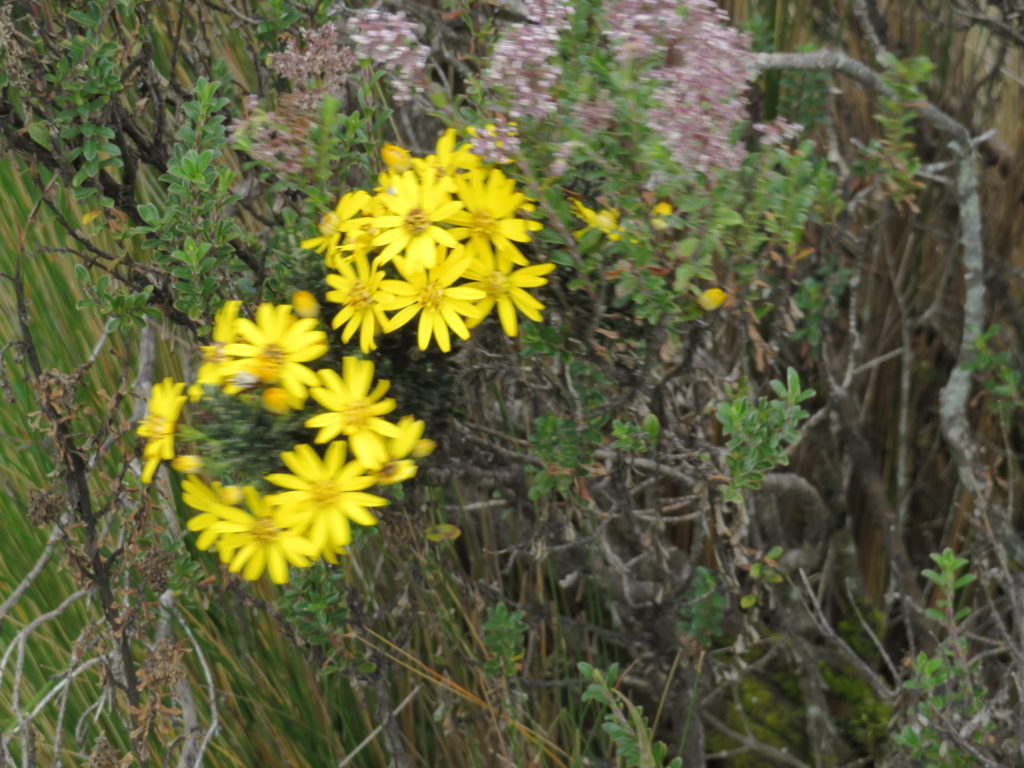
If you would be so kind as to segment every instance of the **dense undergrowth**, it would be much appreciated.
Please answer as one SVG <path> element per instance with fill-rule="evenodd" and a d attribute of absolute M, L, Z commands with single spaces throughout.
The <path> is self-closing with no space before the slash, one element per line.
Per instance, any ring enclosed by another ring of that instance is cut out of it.
<path fill-rule="evenodd" d="M 1020 471 L 1019 125 L 1003 120 L 1020 98 L 976 49 L 1016 62 L 1019 18 L 995 3 L 999 21 L 960 30 L 950 2 L 915 8 L 851 1 L 846 14 L 795 0 L 731 2 L 640 0 L 355 4 L 269 0 L 183 3 L 83 0 L 73 3 L 8 2 L 0 10 L 2 253 L 4 556 L 0 562 L 0 761 L 3 765 L 572 766 L 998 766 L 1024 761 Z"/>

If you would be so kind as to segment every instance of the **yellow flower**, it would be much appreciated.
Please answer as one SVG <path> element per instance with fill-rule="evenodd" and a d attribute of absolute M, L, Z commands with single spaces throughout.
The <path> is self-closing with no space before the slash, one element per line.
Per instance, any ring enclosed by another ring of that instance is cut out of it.
<path fill-rule="evenodd" d="M 700 293 L 697 298 L 697 302 L 704 311 L 712 311 L 717 309 L 725 302 L 727 295 L 721 288 L 711 288 Z"/>
<path fill-rule="evenodd" d="M 179 383 L 168 377 L 158 384 L 153 384 L 146 415 L 137 428 L 137 434 L 147 439 L 143 454 L 145 463 L 141 477 L 143 483 L 150 483 L 161 460 L 170 460 L 174 458 L 174 438 L 177 422 L 182 408 L 187 399 L 182 393 L 185 387 L 185 383 Z"/>
<path fill-rule="evenodd" d="M 304 290 L 300 290 L 293 293 L 291 299 L 291 303 L 297 316 L 301 318 L 316 318 L 319 314 L 319 304 L 316 298 L 311 292 Z"/>
<path fill-rule="evenodd" d="M 351 542 L 350 521 L 365 526 L 375 525 L 377 520 L 367 507 L 380 507 L 387 503 L 386 499 L 362 491 L 374 484 L 374 478 L 366 473 L 365 467 L 358 461 L 345 462 L 346 447 L 344 441 L 334 441 L 328 447 L 322 460 L 311 446 L 304 444 L 296 445 L 292 451 L 282 453 L 281 458 L 292 474 L 276 473 L 265 476 L 266 481 L 290 490 L 275 494 L 273 498 L 281 507 L 283 514 L 282 519 L 307 534 L 317 552 L 337 552 Z"/>
<path fill-rule="evenodd" d="M 307 395 L 307 387 L 318 384 L 319 380 L 314 372 L 304 364 L 322 356 L 328 349 L 326 333 L 318 329 L 318 322 L 312 318 L 295 319 L 290 305 L 274 305 L 264 302 L 257 310 L 255 322 L 241 317 L 237 322 L 237 332 L 244 342 L 228 344 L 224 351 L 237 359 L 227 364 L 226 373 L 232 380 L 224 390 L 232 395 L 252 382 L 281 385 L 292 399 L 292 408 L 300 408 Z"/>
<path fill-rule="evenodd" d="M 337 265 L 351 258 L 351 252 L 356 254 L 367 253 L 374 248 L 373 242 L 382 231 L 375 225 L 376 219 L 387 214 L 388 210 L 382 199 L 384 195 L 392 193 L 380 190 L 370 200 L 364 208 L 364 215 L 350 220 L 342 226 L 344 240 L 340 245 L 328 253 L 327 266 L 337 269 Z M 382 173 L 381 178 L 387 181 L 391 178 L 390 174 Z"/>
<path fill-rule="evenodd" d="M 226 345 L 238 340 L 236 325 L 241 302 L 234 300 L 225 303 L 215 315 L 212 344 L 201 347 L 204 361 L 200 367 L 197 376 L 196 384 L 200 385 L 221 386 L 225 378 L 224 365 L 230 359 L 225 350 Z M 201 396 L 201 386 L 198 394 Z M 193 396 L 193 400 L 199 399 Z"/>
<path fill-rule="evenodd" d="M 666 220 L 668 216 L 672 215 L 673 211 L 672 205 L 668 202 L 662 201 L 653 206 L 651 213 L 650 221 L 653 228 L 658 231 L 664 231 L 670 227 Z"/>
<path fill-rule="evenodd" d="M 426 424 L 410 415 L 405 415 L 396 426 L 400 434 L 385 441 L 386 455 L 384 459 L 367 465 L 367 469 L 371 471 L 374 483 L 381 485 L 399 483 L 416 475 L 417 465 L 406 457 L 411 456 L 420 441 Z"/>
<path fill-rule="evenodd" d="M 368 465 L 382 461 L 386 454 L 383 438 L 399 436 L 398 427 L 380 417 L 394 410 L 396 404 L 393 398 L 382 399 L 389 388 L 390 381 L 380 380 L 371 392 L 375 367 L 371 361 L 346 356 L 342 361 L 342 376 L 332 369 L 322 369 L 319 373 L 323 386 L 311 388 L 310 395 L 329 412 L 316 415 L 305 421 L 305 426 L 320 429 L 314 442 L 325 443 L 342 434 L 348 437 L 353 453 L 357 459 Z"/>
<path fill-rule="evenodd" d="M 231 508 L 240 503 L 242 499 L 242 492 L 235 486 L 228 486 L 235 492 L 225 493 L 226 489 L 216 482 L 209 486 L 196 476 L 188 476 L 182 482 L 182 499 L 186 505 L 202 513 L 190 518 L 186 524 L 189 530 L 199 533 L 196 544 L 197 548 L 204 551 L 210 549 L 217 541 L 220 534 L 211 527 L 224 519 L 219 511 L 225 507 Z"/>
<path fill-rule="evenodd" d="M 240 573 L 246 580 L 255 581 L 266 570 L 275 584 L 282 584 L 288 582 L 288 564 L 301 568 L 309 566 L 318 553 L 317 549 L 291 522 L 284 519 L 273 497 L 262 497 L 252 486 L 245 486 L 244 493 L 249 513 L 233 507 L 223 506 L 216 511 L 223 518 L 209 527 L 219 537 L 217 541 L 222 561 L 227 562 L 229 573 Z"/>
<path fill-rule="evenodd" d="M 410 152 L 405 148 L 399 145 L 390 143 L 384 143 L 381 149 L 381 155 L 382 159 L 389 171 L 400 173 L 410 169 L 412 166 Z"/>
<path fill-rule="evenodd" d="M 455 193 L 456 189 L 453 180 L 463 171 L 480 167 L 480 158 L 469 150 L 470 146 L 467 142 L 456 147 L 456 129 L 449 128 L 436 142 L 435 153 L 424 158 L 413 158 L 411 163 L 421 178 L 430 178 L 448 192 Z"/>
<path fill-rule="evenodd" d="M 455 246 L 456 242 L 452 235 L 436 224 L 446 221 L 464 206 L 460 202 L 451 200 L 449 193 L 439 184 L 430 179 L 419 180 L 414 172 L 408 171 L 392 178 L 393 194 L 384 194 L 380 198 L 391 213 L 374 219 L 373 225 L 382 231 L 373 241 L 373 246 L 385 246 L 377 258 L 380 264 L 387 263 L 395 256 L 404 252 L 412 270 L 417 271 L 433 267 L 437 260 L 437 245 Z"/>
<path fill-rule="evenodd" d="M 615 209 L 602 209 L 599 213 L 585 206 L 577 200 L 573 200 L 573 204 L 577 216 L 586 222 L 587 226 L 575 232 L 574 235 L 578 241 L 588 230 L 596 228 L 608 236 L 609 240 L 618 241 L 621 237 L 623 231 L 618 223 L 620 213 Z"/>
<path fill-rule="evenodd" d="M 509 337 L 516 337 L 518 330 L 516 309 L 532 321 L 541 321 L 540 311 L 545 306 L 524 289 L 542 286 L 549 282 L 543 276 L 551 272 L 556 266 L 550 263 L 530 265 L 513 271 L 511 262 L 500 257 L 496 260 L 493 256 L 483 256 L 476 258 L 464 275 L 471 281 L 465 285 L 481 290 L 486 296 L 476 304 L 480 316 L 467 321 L 470 329 L 480 322 L 496 305 L 502 328 Z"/>
<path fill-rule="evenodd" d="M 443 352 L 449 352 L 451 348 L 449 329 L 462 339 L 469 338 L 469 331 L 462 317 L 477 317 L 480 311 L 471 303 L 485 298 L 485 292 L 476 288 L 465 286 L 451 287 L 453 283 L 463 275 L 471 262 L 471 258 L 459 247 L 430 270 L 414 272 L 404 260 L 395 262 L 404 280 L 384 280 L 381 287 L 396 297 L 385 309 L 399 311 L 392 317 L 388 331 L 396 330 L 420 313 L 417 339 L 419 348 L 425 351 L 432 336 L 436 338 L 438 346 Z"/>
<path fill-rule="evenodd" d="M 324 215 L 318 227 L 320 236 L 305 240 L 300 244 L 302 248 L 314 250 L 320 253 L 329 253 L 339 242 L 341 237 L 343 225 L 361 213 L 370 200 L 370 195 L 364 190 L 355 190 L 344 195 L 340 198 L 334 210 Z"/>
<path fill-rule="evenodd" d="M 342 341 L 347 344 L 358 328 L 360 332 L 360 348 L 364 354 L 376 348 L 375 333 L 387 326 L 387 317 L 382 309 L 383 305 L 391 301 L 393 297 L 379 289 L 385 273 L 371 266 L 365 253 L 357 252 L 349 262 L 336 262 L 337 274 L 329 274 L 325 280 L 334 290 L 326 294 L 327 300 L 342 305 L 342 309 L 336 314 L 332 322 L 332 329 L 343 326 Z"/>
<path fill-rule="evenodd" d="M 515 192 L 515 182 L 497 168 L 475 170 L 455 177 L 454 182 L 460 199 L 465 206 L 465 210 L 457 212 L 448 219 L 456 227 L 449 231 L 458 240 L 468 239 L 466 246 L 471 255 L 491 256 L 495 251 L 514 262 L 525 266 L 529 263 L 512 241 L 529 242 L 531 230 L 536 231 L 542 227 L 541 223 L 516 217 L 516 213 L 528 202 L 524 194 Z"/>

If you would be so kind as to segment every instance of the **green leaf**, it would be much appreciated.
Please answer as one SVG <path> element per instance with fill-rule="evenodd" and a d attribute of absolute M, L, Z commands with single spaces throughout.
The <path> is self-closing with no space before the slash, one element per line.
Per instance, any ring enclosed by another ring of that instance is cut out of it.
<path fill-rule="evenodd" d="M 729 208 L 719 207 L 714 209 L 712 216 L 713 223 L 725 226 L 739 226 L 743 224 L 743 219 L 739 212 Z"/>
<path fill-rule="evenodd" d="M 52 145 L 50 139 L 50 134 L 48 126 L 44 122 L 35 121 L 28 124 L 25 129 L 31 139 L 47 150 L 52 151 Z"/>

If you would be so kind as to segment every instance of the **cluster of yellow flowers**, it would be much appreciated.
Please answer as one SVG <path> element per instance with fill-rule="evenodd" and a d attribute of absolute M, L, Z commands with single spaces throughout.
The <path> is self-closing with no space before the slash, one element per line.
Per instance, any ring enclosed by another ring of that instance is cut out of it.
<path fill-rule="evenodd" d="M 547 284 L 544 276 L 554 269 L 553 263 L 531 264 L 516 244 L 530 242 L 530 232 L 540 229 L 541 223 L 522 217 L 535 209 L 531 202 L 499 168 L 486 166 L 465 144 L 457 145 L 455 129 L 450 129 L 437 141 L 435 153 L 419 159 L 398 145 L 386 144 L 381 154 L 388 170 L 381 174 L 375 195 L 359 189 L 341 196 L 334 210 L 326 214 L 319 225 L 320 234 L 301 243 L 303 247 L 323 253 L 329 268 L 327 300 L 342 305 L 331 326 L 342 329 L 342 341 L 347 342 L 358 332 L 360 348 L 365 354 L 376 348 L 377 333 L 390 333 L 418 317 L 418 348 L 426 350 L 433 338 L 444 353 L 451 350 L 451 333 L 463 339 L 496 307 L 504 333 L 514 337 L 518 331 L 518 313 L 538 322 L 543 305 L 526 290 Z M 393 267 L 398 277 L 385 271 Z"/>
<path fill-rule="evenodd" d="M 155 385 L 137 434 L 145 438 L 143 482 L 149 483 L 163 460 L 183 475 L 183 501 L 198 513 L 188 520 L 188 528 L 199 533 L 197 547 L 216 550 L 229 571 L 254 581 L 266 571 L 275 583 L 287 582 L 289 566 L 306 567 L 321 558 L 333 563 L 352 541 L 351 523 L 368 527 L 378 522 L 370 509 L 386 505 L 386 499 L 366 490 L 403 481 L 416 475 L 415 460 L 432 452 L 433 442 L 423 439 L 424 423 L 409 414 L 394 422 L 384 418 L 397 407 L 386 380 L 374 381 L 374 362 L 347 356 L 339 369 L 309 366 L 328 352 L 328 337 L 318 321 L 319 305 L 312 293 L 300 291 L 286 305 L 260 304 L 251 320 L 241 315 L 241 301 L 228 301 L 215 315 L 211 343 L 202 348 L 203 362 L 191 387 L 168 378 Z M 374 195 L 360 189 L 345 194 L 320 223 L 320 235 L 301 244 L 324 255 L 329 270 L 327 299 L 342 306 L 332 321 L 345 344 L 358 332 L 363 354 L 376 348 L 378 334 L 392 332 L 419 316 L 418 346 L 425 350 L 433 338 L 444 353 L 451 350 L 451 333 L 463 339 L 496 307 L 503 330 L 513 337 L 518 332 L 518 313 L 537 321 L 544 306 L 526 290 L 544 285 L 553 264 L 531 264 L 519 249 L 541 225 L 523 216 L 535 208 L 500 169 L 488 167 L 464 145 L 457 145 L 453 129 L 439 139 L 435 154 L 415 159 L 405 148 L 389 144 L 381 152 L 387 168 Z M 284 419 L 315 401 L 318 411 L 297 419 L 316 434 L 278 455 L 288 473 L 253 469 L 252 485 L 225 485 L 214 479 L 223 465 L 193 454 L 176 455 L 175 439 L 182 411 L 188 401 L 212 403 L 218 392 Z"/>
<path fill-rule="evenodd" d="M 377 522 L 369 508 L 384 506 L 386 499 L 365 489 L 402 482 L 416 475 L 415 460 L 431 453 L 434 443 L 423 438 L 425 423 L 408 414 L 395 423 L 384 418 L 397 407 L 394 399 L 385 397 L 391 383 L 384 379 L 374 383 L 374 362 L 347 356 L 341 360 L 341 373 L 329 367 L 315 371 L 307 365 L 327 352 L 327 337 L 315 318 L 300 316 L 307 299 L 299 294 L 291 305 L 260 304 L 252 321 L 239 316 L 240 301 L 227 302 L 216 314 L 212 345 L 203 347 L 204 361 L 191 388 L 168 377 L 153 387 L 146 414 L 137 431 L 146 440 L 142 481 L 150 482 L 161 460 L 187 476 L 182 483 L 184 502 L 199 513 L 188 520 L 188 529 L 199 532 L 197 546 L 203 550 L 215 548 L 228 569 L 254 581 L 266 571 L 276 584 L 288 580 L 288 566 L 307 567 L 320 557 L 333 563 L 351 542 L 351 523 L 369 527 Z M 236 486 L 203 479 L 205 461 L 196 455 L 175 455 L 176 426 L 187 400 L 202 401 L 218 390 L 227 395 L 255 399 L 257 392 L 265 409 L 280 415 L 304 408 L 311 397 L 322 409 L 304 421 L 304 426 L 317 431 L 309 443 L 298 444 L 280 454 L 280 461 L 291 472 L 263 474 L 262 481 L 281 490 L 261 494 L 255 485 Z M 313 445 L 325 446 L 322 456 Z"/>

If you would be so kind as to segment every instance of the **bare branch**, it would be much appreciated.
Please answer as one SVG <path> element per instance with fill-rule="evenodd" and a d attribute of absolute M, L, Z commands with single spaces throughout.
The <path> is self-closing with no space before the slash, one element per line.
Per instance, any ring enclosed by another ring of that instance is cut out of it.
<path fill-rule="evenodd" d="M 805 600 L 805 606 L 815 625 L 819 630 L 861 673 L 877 695 L 884 700 L 889 702 L 893 701 L 900 691 L 900 688 L 890 688 L 880 676 L 838 635 L 824 615 L 817 598 L 804 570 L 800 569 L 800 577 L 804 588 Z"/>
<path fill-rule="evenodd" d="M 4 601 L 0 605 L 0 627 L 8 613 L 20 599 L 23 594 L 34 582 L 45 568 L 53 554 L 60 536 L 58 527 L 54 525 L 43 551 L 36 562 L 25 577 Z"/>
<path fill-rule="evenodd" d="M 753 56 L 755 68 L 761 71 L 784 69 L 820 71 L 832 71 L 846 76 L 874 90 L 884 93 L 890 92 L 881 76 L 867 65 L 849 56 L 844 52 L 832 49 L 823 49 L 818 51 L 805 53 L 758 53 Z M 969 129 L 942 110 L 926 101 L 910 105 L 927 121 L 940 131 L 953 135 L 955 140 L 965 146 L 971 144 L 971 135 Z"/>

